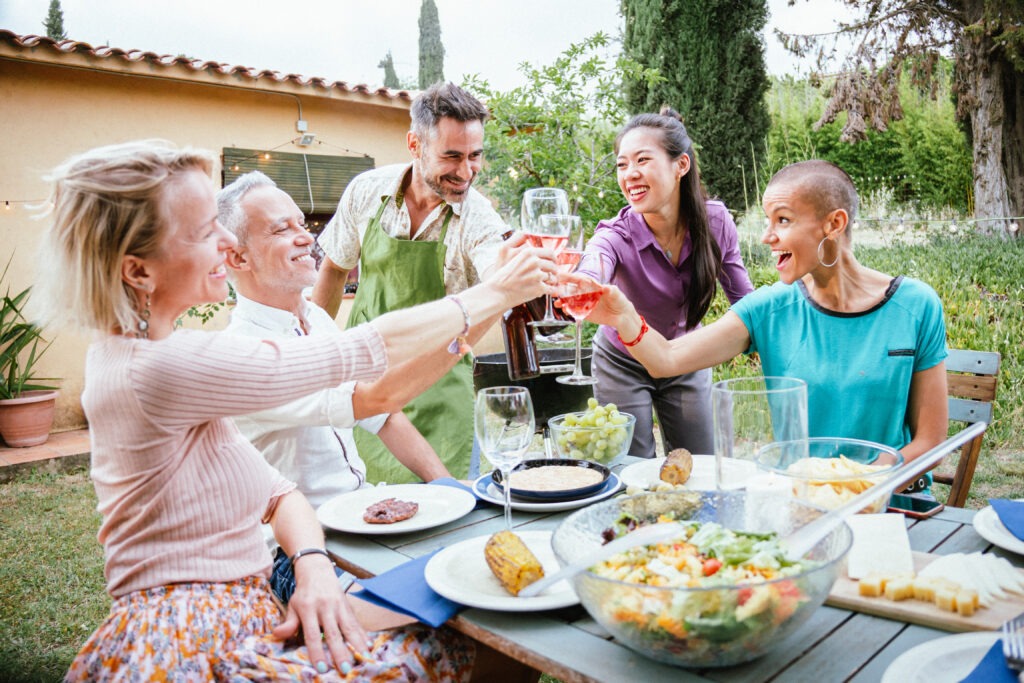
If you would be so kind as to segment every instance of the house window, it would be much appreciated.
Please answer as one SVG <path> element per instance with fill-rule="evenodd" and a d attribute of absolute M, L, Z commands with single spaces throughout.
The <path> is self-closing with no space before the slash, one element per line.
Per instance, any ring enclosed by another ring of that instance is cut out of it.
<path fill-rule="evenodd" d="M 374 159 L 370 157 L 320 155 L 271 152 L 268 159 L 262 150 L 232 148 L 224 148 L 222 154 L 222 186 L 226 186 L 245 173 L 258 169 L 274 180 L 278 187 L 290 195 L 306 216 L 307 225 L 317 235 L 334 213 L 343 192 L 350 180 L 360 173 L 375 167 Z"/>

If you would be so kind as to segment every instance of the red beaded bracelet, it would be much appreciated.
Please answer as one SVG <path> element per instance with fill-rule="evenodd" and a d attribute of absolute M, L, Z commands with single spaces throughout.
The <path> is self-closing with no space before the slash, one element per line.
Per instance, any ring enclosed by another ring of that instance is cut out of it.
<path fill-rule="evenodd" d="M 643 338 L 646 333 L 649 329 L 649 327 L 643 315 L 640 316 L 641 324 L 640 331 L 634 340 L 628 342 L 623 340 L 621 336 L 617 334 L 619 340 L 625 347 L 632 347 L 638 344 Z"/>

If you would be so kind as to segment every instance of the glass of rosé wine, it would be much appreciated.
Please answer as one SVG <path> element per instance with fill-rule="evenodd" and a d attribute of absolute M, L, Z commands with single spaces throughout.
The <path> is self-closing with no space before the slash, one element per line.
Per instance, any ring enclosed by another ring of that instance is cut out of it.
<path fill-rule="evenodd" d="M 576 270 L 573 274 L 559 274 L 559 281 L 555 288 L 560 308 L 576 321 L 575 332 L 575 366 L 573 374 L 555 377 L 559 383 L 574 385 L 588 385 L 597 383 L 597 379 L 582 372 L 581 351 L 583 321 L 597 304 L 603 293 L 604 265 L 599 253 L 584 253 Z"/>
<path fill-rule="evenodd" d="M 550 248 L 558 255 L 566 245 L 570 235 L 571 225 L 569 218 L 569 202 L 567 192 L 557 188 L 531 188 L 524 193 L 520 214 L 521 230 L 526 236 L 531 246 Z M 530 325 L 536 327 L 554 328 L 556 332 L 542 340 L 546 341 L 557 341 L 558 329 L 565 326 L 569 322 L 555 317 L 550 296 L 545 296 L 545 314 L 541 319 L 530 321 Z M 567 341 L 571 338 L 566 337 L 560 341 Z"/>
<path fill-rule="evenodd" d="M 559 272 L 565 274 L 572 273 L 578 266 L 582 256 L 585 239 L 585 234 L 580 216 L 569 214 L 545 214 L 540 217 L 543 229 L 554 231 L 558 225 L 560 231 L 567 231 L 567 239 L 555 249 L 556 262 Z M 553 320 L 560 327 L 569 323 L 565 315 L 557 316 L 552 308 L 552 296 L 545 295 L 546 312 L 542 320 L 530 323 L 542 328 L 538 330 L 537 340 L 549 343 L 571 343 L 575 338 L 557 329 L 552 332 L 545 326 Z"/>

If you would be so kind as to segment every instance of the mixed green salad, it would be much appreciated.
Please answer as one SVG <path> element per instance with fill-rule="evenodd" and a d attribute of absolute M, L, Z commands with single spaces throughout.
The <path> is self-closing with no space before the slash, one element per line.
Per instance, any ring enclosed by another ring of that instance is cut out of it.
<path fill-rule="evenodd" d="M 667 650 L 666 654 L 685 650 L 692 654 L 706 653 L 706 664 L 729 664 L 750 657 L 730 657 L 727 651 L 733 646 L 760 649 L 775 630 L 810 599 L 802 575 L 821 564 L 810 560 L 787 561 L 777 534 L 734 531 L 714 522 L 684 522 L 685 536 L 674 541 L 628 549 L 591 568 L 592 574 L 631 585 L 602 585 L 601 607 L 602 615 L 647 651 Z M 625 514 L 613 528 L 605 532 L 606 538 L 622 535 L 641 523 Z M 657 521 L 673 521 L 670 516 L 663 516 Z"/>

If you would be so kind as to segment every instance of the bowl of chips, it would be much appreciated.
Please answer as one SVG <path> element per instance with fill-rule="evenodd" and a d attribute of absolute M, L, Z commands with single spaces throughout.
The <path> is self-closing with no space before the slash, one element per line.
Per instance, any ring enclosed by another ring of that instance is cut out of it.
<path fill-rule="evenodd" d="M 836 509 L 864 491 L 885 480 L 904 464 L 903 456 L 894 448 L 868 441 L 834 437 L 808 438 L 807 457 L 793 456 L 792 451 L 779 444 L 768 444 L 760 449 L 757 456 L 758 467 L 776 481 L 776 488 L 788 491 L 795 498 L 829 509 Z M 882 495 L 859 512 L 875 513 L 884 511 L 888 498 Z"/>

